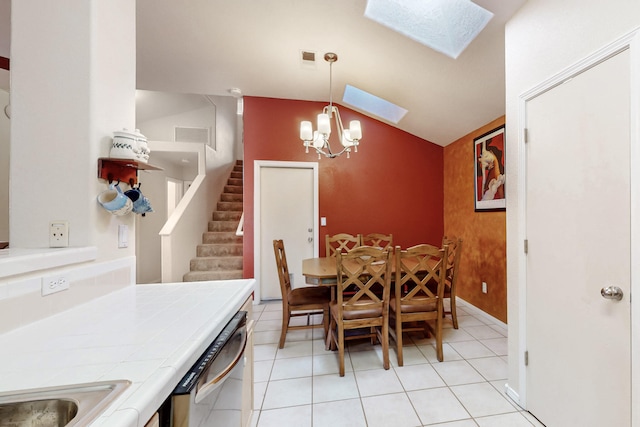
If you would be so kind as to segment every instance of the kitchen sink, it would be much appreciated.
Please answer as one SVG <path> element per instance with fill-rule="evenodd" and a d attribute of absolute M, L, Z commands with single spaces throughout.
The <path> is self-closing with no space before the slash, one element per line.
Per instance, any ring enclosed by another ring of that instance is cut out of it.
<path fill-rule="evenodd" d="M 86 426 L 100 416 L 101 414 L 131 383 L 125 380 L 118 380 L 34 389 L 0 393 L 0 427 L 59 427 Z"/>

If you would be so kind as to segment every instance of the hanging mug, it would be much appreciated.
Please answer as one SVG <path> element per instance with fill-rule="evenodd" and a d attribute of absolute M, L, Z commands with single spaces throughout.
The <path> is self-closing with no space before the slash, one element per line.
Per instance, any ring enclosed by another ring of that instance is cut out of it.
<path fill-rule="evenodd" d="M 127 214 L 131 212 L 133 208 L 133 204 L 130 198 L 124 194 L 118 184 L 111 183 L 108 190 L 103 191 L 98 195 L 97 200 L 104 209 L 115 215 L 119 216 Z"/>
<path fill-rule="evenodd" d="M 140 185 L 136 188 L 132 188 L 124 193 L 132 201 L 133 205 L 132 211 L 139 214 L 143 216 L 149 212 L 153 212 L 149 199 L 143 195 L 140 189 Z"/>

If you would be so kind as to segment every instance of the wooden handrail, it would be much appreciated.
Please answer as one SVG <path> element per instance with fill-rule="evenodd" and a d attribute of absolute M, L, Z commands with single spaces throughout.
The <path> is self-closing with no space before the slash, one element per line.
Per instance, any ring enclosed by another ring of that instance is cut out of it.
<path fill-rule="evenodd" d="M 236 230 L 236 235 L 239 236 L 243 236 L 243 232 L 244 216 L 244 212 L 243 212 L 240 219 L 238 226 Z"/>

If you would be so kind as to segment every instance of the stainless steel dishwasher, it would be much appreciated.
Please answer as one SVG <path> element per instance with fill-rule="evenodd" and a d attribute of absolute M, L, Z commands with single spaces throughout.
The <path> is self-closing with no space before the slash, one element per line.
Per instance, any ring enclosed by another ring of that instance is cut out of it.
<path fill-rule="evenodd" d="M 166 415 L 169 419 L 161 424 L 175 427 L 241 427 L 242 393 L 243 372 L 245 363 L 244 353 L 247 341 L 247 312 L 239 310 L 193 366 L 182 379 L 172 393 L 170 409 Z"/>

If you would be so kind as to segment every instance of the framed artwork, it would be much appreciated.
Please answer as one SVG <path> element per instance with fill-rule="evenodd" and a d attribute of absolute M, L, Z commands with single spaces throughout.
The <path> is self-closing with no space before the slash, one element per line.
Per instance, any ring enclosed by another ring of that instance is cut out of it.
<path fill-rule="evenodd" d="M 505 188 L 505 140 L 504 133 L 505 127 L 502 126 L 474 139 L 475 186 L 475 211 L 497 211 L 506 209 Z"/>

